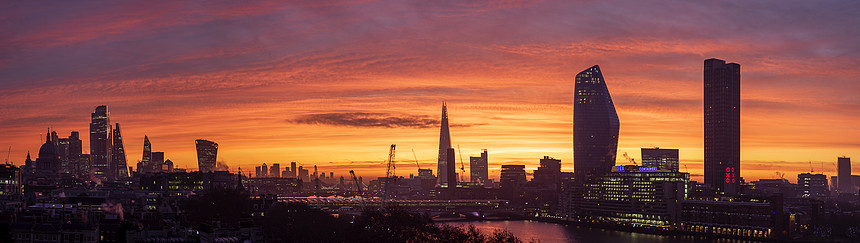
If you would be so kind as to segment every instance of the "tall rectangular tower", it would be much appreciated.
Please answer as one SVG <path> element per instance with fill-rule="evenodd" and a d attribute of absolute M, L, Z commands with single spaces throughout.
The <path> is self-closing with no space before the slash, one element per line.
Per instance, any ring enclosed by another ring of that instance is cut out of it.
<path fill-rule="evenodd" d="M 97 107 L 91 115 L 90 132 L 90 155 L 93 175 L 94 179 L 104 180 L 108 178 L 112 178 L 115 176 L 111 173 L 110 164 L 112 147 L 112 141 L 111 137 L 112 131 L 112 127 L 110 123 L 108 109 L 106 105 L 102 105 Z"/>
<path fill-rule="evenodd" d="M 740 163 L 740 65 L 735 63 L 727 63 L 723 60 L 711 58 L 704 61 L 704 177 L 704 184 L 712 188 L 729 195 L 737 195 L 741 172 Z"/>
<path fill-rule="evenodd" d="M 851 173 L 851 162 L 849 157 L 839 157 L 838 159 L 837 168 L 838 172 L 837 173 L 837 189 L 839 193 L 855 193 Z"/>
<path fill-rule="evenodd" d="M 480 157 L 470 157 L 470 180 L 473 182 L 480 183 L 485 186 L 488 179 L 489 179 L 488 174 L 488 153 L 485 148 L 482 152 Z"/>

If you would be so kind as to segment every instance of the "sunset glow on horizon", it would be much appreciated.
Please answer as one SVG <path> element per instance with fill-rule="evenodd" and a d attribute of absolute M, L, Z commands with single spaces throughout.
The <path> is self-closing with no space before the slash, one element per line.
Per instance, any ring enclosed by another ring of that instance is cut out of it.
<path fill-rule="evenodd" d="M 180 168 L 197 169 L 194 139 L 206 139 L 219 143 L 218 160 L 246 174 L 262 163 L 288 165 L 292 161 L 343 177 L 350 169 L 366 179 L 384 175 L 389 144 L 397 144 L 397 176 L 417 174 L 415 156 L 422 168 L 436 169 L 442 101 L 448 103 L 451 139 L 468 172 L 469 157 L 488 149 L 490 178 L 498 178 L 501 164 L 525 164 L 527 172 L 535 169 L 543 155 L 562 160 L 562 171 L 573 171 L 573 75 L 593 65 L 600 65 L 620 119 L 617 165 L 630 164 L 621 154 L 626 153 L 639 163 L 641 147 L 679 148 L 681 172 L 691 172 L 693 180 L 703 181 L 703 60 L 716 57 L 741 65 L 741 163 L 745 181 L 777 177 L 777 171 L 793 182 L 797 174 L 811 171 L 835 176 L 837 156 L 860 157 L 860 22 L 858 2 L 783 1 L 779 5 L 752 2 L 526 1 L 338 1 L 322 3 L 310 1 L 201 2 L 167 2 L 116 2 L 0 3 L 0 30 L 0 149 L 3 156 L 11 145 L 10 162 L 22 166 L 28 152 L 35 159 L 49 127 L 65 138 L 72 131 L 80 131 L 85 153 L 89 153 L 89 116 L 98 105 L 108 105 L 111 123 L 120 123 L 129 166 L 141 159 L 144 134 L 151 140 L 153 151 L 161 151 Z"/>

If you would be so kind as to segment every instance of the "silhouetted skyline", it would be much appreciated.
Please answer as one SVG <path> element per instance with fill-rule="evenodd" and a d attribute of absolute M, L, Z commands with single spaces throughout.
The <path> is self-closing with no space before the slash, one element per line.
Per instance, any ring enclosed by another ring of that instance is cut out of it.
<path fill-rule="evenodd" d="M 746 179 L 771 178 L 776 170 L 790 174 L 808 171 L 808 161 L 819 162 L 818 170 L 836 173 L 833 155 L 856 156 L 860 102 L 856 101 L 860 35 L 856 32 L 858 3 L 847 1 L 826 2 L 781 2 L 776 9 L 771 2 L 679 2 L 597 1 L 484 2 L 471 4 L 346 1 L 321 5 L 311 2 L 264 1 L 251 3 L 161 3 L 133 6 L 124 2 L 0 3 L 4 23 L 11 23 L 0 38 L 0 115 L 0 146 L 13 146 L 10 160 L 21 165 L 28 151 L 36 154 L 47 126 L 65 135 L 72 131 L 86 132 L 93 107 L 106 103 L 111 109 L 112 122 L 122 122 L 127 158 L 140 158 L 144 133 L 181 168 L 196 168 L 196 150 L 191 141 L 202 137 L 220 143 L 219 158 L 235 170 L 266 162 L 316 164 L 345 174 L 349 166 L 361 174 L 384 174 L 378 166 L 391 143 L 414 148 L 421 165 L 431 168 L 438 162 L 438 102 L 449 101 L 455 140 L 465 156 L 477 156 L 484 147 L 494 154 L 489 166 L 492 178 L 501 164 L 521 163 L 534 170 L 538 165 L 534 158 L 549 155 L 562 160 L 563 170 L 573 169 L 571 130 L 573 85 L 570 80 L 574 73 L 596 63 L 612 75 L 609 85 L 620 118 L 619 151 L 638 157 L 640 148 L 657 146 L 679 148 L 681 161 L 699 182 L 704 168 L 701 61 L 714 56 L 745 65 L 742 101 L 742 158 Z M 90 151 L 89 136 L 83 135 L 84 151 Z"/>

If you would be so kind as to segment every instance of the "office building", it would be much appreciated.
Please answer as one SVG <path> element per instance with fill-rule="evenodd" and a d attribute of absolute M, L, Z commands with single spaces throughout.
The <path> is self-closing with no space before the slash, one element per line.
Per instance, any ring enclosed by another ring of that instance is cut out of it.
<path fill-rule="evenodd" d="M 199 171 L 206 173 L 210 172 L 215 171 L 217 155 L 218 145 L 217 143 L 210 141 L 201 139 L 197 139 L 195 142 L 197 153 L 198 163 L 198 167 Z"/>
<path fill-rule="evenodd" d="M 448 149 L 452 148 L 451 143 L 448 120 L 447 107 L 445 102 L 443 102 L 442 107 L 442 114 L 440 130 L 439 145 L 439 150 L 437 168 L 437 179 L 439 184 L 447 183 L 448 179 L 447 162 L 448 154 L 447 156 Z"/>
<path fill-rule="evenodd" d="M 487 181 L 489 180 L 488 171 L 488 153 L 486 149 L 484 149 L 479 157 L 474 157 L 470 156 L 470 178 L 471 182 L 478 183 L 482 185 L 486 185 Z"/>
<path fill-rule="evenodd" d="M 68 139 L 68 162 L 66 166 L 63 170 L 76 176 L 80 178 L 85 177 L 83 171 L 88 171 L 85 164 L 82 164 L 89 160 L 82 160 L 82 142 L 78 131 L 72 131 Z"/>
<path fill-rule="evenodd" d="M 260 170 L 261 174 L 257 177 L 269 177 L 268 173 L 269 171 L 269 167 L 265 164 L 267 163 L 263 163 Z"/>
<path fill-rule="evenodd" d="M 676 224 L 680 207 L 678 200 L 684 199 L 687 195 L 687 188 L 689 181 L 689 174 L 659 169 L 655 167 L 625 166 L 616 166 L 612 172 L 585 183 L 585 191 L 581 204 L 581 217 L 585 220 L 602 222 L 606 223 L 610 222 L 630 226 L 661 228 L 667 229 Z"/>
<path fill-rule="evenodd" d="M 856 193 L 851 174 L 851 162 L 849 157 L 838 157 L 837 169 L 838 183 L 837 187 L 839 193 L 849 193 L 853 194 Z"/>
<path fill-rule="evenodd" d="M 801 197 L 806 198 L 823 198 L 828 196 L 828 184 L 826 175 L 820 174 L 803 173 L 798 175 L 797 183 L 801 191 Z"/>
<path fill-rule="evenodd" d="M 110 124 L 108 108 L 105 104 L 97 107 L 91 115 L 90 132 L 90 156 L 94 179 L 103 180 L 114 177 L 109 165 L 111 158 L 111 152 L 113 148 L 111 136 L 112 132 L 112 127 Z"/>
<path fill-rule="evenodd" d="M 516 200 L 521 199 L 523 191 L 522 188 L 524 183 L 526 183 L 526 178 L 525 165 L 502 165 L 500 173 L 500 189 L 503 198 L 510 200 Z"/>
<path fill-rule="evenodd" d="M 123 179 L 129 177 L 128 165 L 121 134 L 120 129 L 119 123 L 116 123 L 113 132 L 112 136 L 113 140 L 112 142 L 113 147 L 111 152 L 112 156 L 110 167 L 115 179 Z"/>
<path fill-rule="evenodd" d="M 599 66 L 595 65 L 577 74 L 575 78 L 574 105 L 574 172 L 581 183 L 595 176 L 603 175 L 610 172 L 615 163 L 619 131 L 619 120 L 610 94 Z"/>
<path fill-rule="evenodd" d="M 653 148 L 641 148 L 641 156 L 642 166 L 649 167 L 656 167 L 662 170 L 679 171 L 679 149 L 662 149 L 658 147 Z"/>
<path fill-rule="evenodd" d="M 723 60 L 715 59 L 706 59 L 704 63 L 704 166 L 704 185 L 728 195 L 736 195 L 739 188 L 741 170 L 740 161 L 740 65 L 735 63 L 727 63 Z"/>
<path fill-rule="evenodd" d="M 541 186 L 547 186 L 551 185 L 554 187 L 560 186 L 561 172 L 561 161 L 548 156 L 544 156 L 540 161 L 540 166 L 534 171 L 533 176 L 532 183 Z"/>
<path fill-rule="evenodd" d="M 296 162 L 291 162 L 290 169 L 291 173 L 291 177 L 296 178 L 297 176 L 297 167 Z"/>
<path fill-rule="evenodd" d="M 270 169 L 269 177 L 279 178 L 281 177 L 280 172 L 280 167 L 279 163 L 273 163 Z"/>

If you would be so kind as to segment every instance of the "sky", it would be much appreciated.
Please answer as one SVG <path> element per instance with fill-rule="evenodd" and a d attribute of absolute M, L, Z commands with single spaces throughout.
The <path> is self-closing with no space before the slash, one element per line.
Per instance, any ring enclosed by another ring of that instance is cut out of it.
<path fill-rule="evenodd" d="M 711 57 L 741 64 L 741 175 L 748 181 L 785 174 L 785 178 L 795 182 L 797 173 L 811 172 L 835 175 L 837 156 L 851 156 L 860 161 L 860 23 L 860 1 L 602 1 L 8 1 L 0 3 L 0 129 L 0 153 L 19 166 L 30 152 L 35 158 L 49 126 L 63 137 L 80 130 L 87 152 L 90 115 L 98 105 L 109 105 L 111 123 L 120 123 L 130 166 L 140 160 L 144 135 L 178 167 L 196 170 L 195 138 L 219 142 L 218 160 L 246 172 L 263 163 L 296 163 L 341 176 L 354 169 L 362 177 L 384 176 L 389 146 L 397 143 L 396 175 L 417 174 L 416 165 L 436 170 L 441 102 L 448 102 L 452 142 L 468 168 L 468 156 L 478 156 L 483 148 L 489 150 L 490 178 L 497 178 L 501 164 L 525 164 L 527 170 L 535 169 L 543 155 L 561 159 L 563 171 L 573 171 L 572 110 L 574 74 L 599 64 L 621 119 L 617 164 L 629 164 L 622 153 L 639 161 L 641 147 L 680 148 L 681 169 L 702 182 L 703 158 L 703 61 Z"/>

